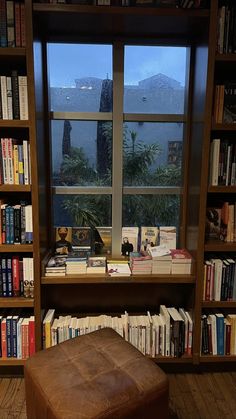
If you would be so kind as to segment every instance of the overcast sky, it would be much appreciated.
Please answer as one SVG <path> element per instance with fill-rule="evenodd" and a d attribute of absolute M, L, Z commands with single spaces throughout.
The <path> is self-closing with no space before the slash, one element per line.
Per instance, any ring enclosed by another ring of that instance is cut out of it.
<path fill-rule="evenodd" d="M 103 79 L 107 77 L 112 78 L 112 48 L 108 45 L 83 45 L 61 44 L 50 44 L 48 49 L 49 59 L 50 85 L 54 87 L 67 87 L 75 85 L 74 79 L 92 76 Z M 125 85 L 130 84 L 137 84 L 141 80 L 159 73 L 162 73 L 180 82 L 184 86 L 186 61 L 186 49 L 176 47 L 128 46 L 125 50 Z"/>

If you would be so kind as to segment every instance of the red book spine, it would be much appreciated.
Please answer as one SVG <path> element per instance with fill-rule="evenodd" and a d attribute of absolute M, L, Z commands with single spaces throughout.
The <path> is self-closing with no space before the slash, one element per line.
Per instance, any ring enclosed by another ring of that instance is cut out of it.
<path fill-rule="evenodd" d="M 13 296 L 16 297 L 20 296 L 20 277 L 19 260 L 19 256 L 14 255 L 12 258 L 12 265 L 13 283 Z"/>
<path fill-rule="evenodd" d="M 20 19 L 21 37 L 21 45 L 22 47 L 26 47 L 26 39 L 25 22 L 25 7 L 24 3 L 20 3 Z"/>
<path fill-rule="evenodd" d="M 29 356 L 33 355 L 35 352 L 35 322 L 34 318 L 30 318 L 29 323 Z"/>
<path fill-rule="evenodd" d="M 23 322 L 21 327 L 22 339 L 22 359 L 27 359 L 29 356 L 29 327 L 28 323 L 23 324 Z"/>
<path fill-rule="evenodd" d="M 1 345 L 2 353 L 2 357 L 5 358 L 7 357 L 7 350 L 6 333 L 6 319 L 3 319 L 1 325 Z"/>
<path fill-rule="evenodd" d="M 230 355 L 230 351 L 231 337 L 231 324 L 226 324 L 225 331 L 225 355 Z"/>
<path fill-rule="evenodd" d="M 20 8 L 20 3 L 16 2 L 15 5 L 15 39 L 16 47 L 21 47 L 21 25 Z"/>

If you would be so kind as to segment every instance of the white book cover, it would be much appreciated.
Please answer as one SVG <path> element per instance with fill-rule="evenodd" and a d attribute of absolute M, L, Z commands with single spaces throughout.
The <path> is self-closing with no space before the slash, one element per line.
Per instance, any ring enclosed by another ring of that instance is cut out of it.
<path fill-rule="evenodd" d="M 7 120 L 8 118 L 8 111 L 7 94 L 7 77 L 5 76 L 0 76 L 1 88 L 1 93 L 2 111 L 2 118 L 3 120 Z"/>
<path fill-rule="evenodd" d="M 216 186 L 218 185 L 219 167 L 220 146 L 220 139 L 213 139 L 213 140 L 210 147 L 210 177 L 209 182 L 211 186 Z"/>
<path fill-rule="evenodd" d="M 174 226 L 160 226 L 160 245 L 166 245 L 168 249 L 176 249 L 176 227 Z"/>
<path fill-rule="evenodd" d="M 136 252 L 138 248 L 138 240 L 139 228 L 134 226 L 135 227 L 122 227 L 122 254 L 124 255 L 128 255 L 131 251 Z"/>
<path fill-rule="evenodd" d="M 32 209 L 32 205 L 30 204 L 26 205 L 25 206 L 25 233 L 26 243 L 32 243 L 33 241 L 33 224 Z"/>
<path fill-rule="evenodd" d="M 168 311 L 166 306 L 164 305 L 160 305 L 160 313 L 163 317 L 165 319 L 166 333 L 166 337 L 165 335 L 166 340 L 165 345 L 165 356 L 169 356 L 170 354 L 170 315 Z"/>
<path fill-rule="evenodd" d="M 13 106 L 12 89 L 12 84 L 11 77 L 7 77 L 6 84 L 7 82 L 7 100 L 8 118 L 9 120 L 13 120 Z"/>

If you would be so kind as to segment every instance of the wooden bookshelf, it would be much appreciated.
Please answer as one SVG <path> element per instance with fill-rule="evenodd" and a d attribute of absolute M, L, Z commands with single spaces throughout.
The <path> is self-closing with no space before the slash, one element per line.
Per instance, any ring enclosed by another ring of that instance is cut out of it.
<path fill-rule="evenodd" d="M 31 244 L 21 244 L 13 245 L 3 244 L 5 245 L 0 245 L 0 253 L 20 253 L 24 252 L 24 253 L 28 252 L 32 252 L 33 250 L 33 245 Z"/>
<path fill-rule="evenodd" d="M 109 276 L 108 274 L 93 274 L 95 275 L 88 274 L 83 275 L 67 275 L 63 277 L 42 277 L 40 282 L 44 285 L 59 284 L 71 284 L 76 283 L 80 284 L 97 283 L 109 283 L 113 284 L 122 283 L 139 283 L 150 284 L 154 283 L 165 284 L 195 284 L 196 278 L 194 275 L 144 275 L 133 275 L 125 277 L 120 276 L 116 277 Z"/>
<path fill-rule="evenodd" d="M 1 296 L 0 301 L 0 308 L 33 308 L 34 306 L 34 300 L 30 298 L 18 297 L 6 297 L 2 298 Z"/>

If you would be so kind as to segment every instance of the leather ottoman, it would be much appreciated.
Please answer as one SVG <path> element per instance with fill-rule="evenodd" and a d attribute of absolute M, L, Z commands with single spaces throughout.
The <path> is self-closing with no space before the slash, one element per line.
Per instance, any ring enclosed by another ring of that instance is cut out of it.
<path fill-rule="evenodd" d="M 113 330 L 108 327 L 67 341 L 51 348 L 37 353 L 26 361 L 25 371 L 26 402 L 28 419 L 74 419 L 103 418 L 164 419 L 168 418 L 168 382 L 165 373 L 151 360 L 146 358 L 136 349 Z"/>

